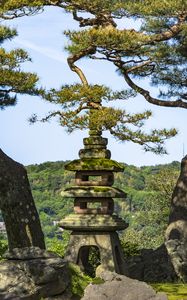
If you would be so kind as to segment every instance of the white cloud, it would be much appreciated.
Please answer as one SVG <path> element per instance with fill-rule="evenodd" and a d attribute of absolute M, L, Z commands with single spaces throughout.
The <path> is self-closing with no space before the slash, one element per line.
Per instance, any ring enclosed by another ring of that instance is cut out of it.
<path fill-rule="evenodd" d="M 54 49 L 48 47 L 42 46 L 36 45 L 38 44 L 33 43 L 28 40 L 16 38 L 16 40 L 14 40 L 14 43 L 18 43 L 17 44 L 25 47 L 26 48 L 33 50 L 54 60 L 61 62 L 65 64 L 67 64 L 67 61 L 65 55 L 64 57 L 64 53 Z"/>

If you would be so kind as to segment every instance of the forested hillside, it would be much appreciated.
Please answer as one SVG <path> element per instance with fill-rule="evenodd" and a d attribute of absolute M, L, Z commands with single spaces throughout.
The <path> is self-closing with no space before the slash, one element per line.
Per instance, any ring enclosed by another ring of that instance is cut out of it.
<path fill-rule="evenodd" d="M 129 222 L 129 227 L 121 236 L 122 240 L 133 242 L 140 247 L 157 247 L 163 240 L 163 233 L 167 224 L 171 194 L 179 174 L 180 166 L 179 162 L 174 161 L 170 164 L 165 165 L 145 166 L 139 168 L 131 165 L 124 165 L 124 173 L 116 173 L 114 186 L 124 190 L 127 194 L 126 199 L 116 199 L 115 211 L 116 211 Z M 63 170 L 66 162 L 61 161 L 57 162 L 47 162 L 42 164 L 26 166 L 33 194 L 40 216 L 42 226 L 48 241 L 53 238 L 57 239 L 61 239 L 61 234 L 55 222 L 58 221 L 71 212 L 73 207 L 73 199 L 64 199 L 60 194 L 61 190 L 74 181 L 74 173 Z"/>

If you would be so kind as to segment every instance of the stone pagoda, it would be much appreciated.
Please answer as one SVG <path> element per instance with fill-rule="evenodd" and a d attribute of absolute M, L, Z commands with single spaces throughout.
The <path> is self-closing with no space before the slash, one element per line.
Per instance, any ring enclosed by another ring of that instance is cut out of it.
<path fill-rule="evenodd" d="M 62 193 L 62 197 L 74 198 L 74 212 L 68 216 L 59 223 L 60 227 L 72 231 L 68 248 L 66 255 L 66 259 L 81 266 L 84 271 L 87 270 L 89 253 L 91 247 L 96 247 L 99 251 L 101 264 L 103 268 L 122 274 L 127 274 L 124 261 L 121 247 L 117 231 L 124 230 L 129 225 L 114 213 L 114 202 L 113 198 L 125 198 L 126 194 L 122 191 L 112 186 L 114 182 L 114 172 L 122 172 L 124 167 L 115 161 L 110 159 L 111 155 L 110 151 L 106 148 L 108 140 L 102 137 L 102 132 L 97 130 L 91 129 L 88 138 L 84 138 L 84 149 L 79 150 L 79 155 L 80 159 L 72 161 L 65 166 L 66 170 L 75 172 L 75 186 L 68 187 Z"/>

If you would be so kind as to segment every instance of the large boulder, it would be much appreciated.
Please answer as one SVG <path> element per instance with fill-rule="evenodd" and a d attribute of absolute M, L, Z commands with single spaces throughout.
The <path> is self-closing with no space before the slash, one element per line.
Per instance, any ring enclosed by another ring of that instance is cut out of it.
<path fill-rule="evenodd" d="M 10 250 L 14 248 L 20 248 L 33 246 L 38 247 L 45 249 L 44 235 L 42 230 L 39 217 L 34 201 L 31 191 L 31 189 L 27 175 L 27 172 L 24 166 L 13 160 L 9 157 L 0 149 L 0 208 L 5 224 L 8 240 L 8 245 Z"/>
<path fill-rule="evenodd" d="M 166 294 L 162 293 L 156 293 L 153 288 L 144 282 L 141 282 L 137 280 L 131 279 L 123 275 L 120 275 L 116 273 L 107 271 L 102 271 L 100 268 L 99 273 L 97 270 L 97 276 L 101 277 L 105 282 L 101 284 L 94 285 L 92 284 L 88 285 L 84 292 L 84 296 L 81 300 L 113 300 L 115 299 L 120 300 L 168 300 Z"/>
<path fill-rule="evenodd" d="M 63 259 L 53 253 L 42 250 L 36 247 L 22 248 L 13 249 L 9 254 L 8 252 L 5 256 L 7 260 L 0 262 L 0 300 L 40 300 L 42 296 L 43 298 L 56 296 L 61 295 L 67 290 L 70 282 L 70 278 L 67 263 L 65 263 Z"/>
<path fill-rule="evenodd" d="M 128 269 L 129 277 L 135 279 L 136 279 L 147 282 L 173 282 L 177 280 L 176 272 L 175 271 L 171 262 L 171 260 L 170 256 L 169 256 L 166 248 L 164 244 L 158 248 L 154 250 L 152 249 L 142 249 L 140 253 L 140 255 L 127 258 L 126 261 Z"/>
<path fill-rule="evenodd" d="M 171 203 L 171 209 L 169 217 L 169 224 L 166 231 L 165 238 L 166 241 L 165 244 L 172 262 L 175 271 L 179 278 L 186 282 L 187 282 L 187 155 L 182 159 L 181 166 L 181 171 L 174 190 L 173 193 Z"/>
<path fill-rule="evenodd" d="M 165 243 L 170 257 L 172 262 L 175 269 L 175 271 L 178 276 L 183 282 L 187 282 L 187 241 L 185 240 L 173 239 L 175 240 L 169 240 Z"/>

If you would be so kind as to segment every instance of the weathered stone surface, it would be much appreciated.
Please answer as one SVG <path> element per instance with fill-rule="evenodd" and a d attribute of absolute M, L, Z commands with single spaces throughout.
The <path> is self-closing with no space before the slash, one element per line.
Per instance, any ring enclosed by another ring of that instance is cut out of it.
<path fill-rule="evenodd" d="M 136 280 L 131 279 L 125 276 L 114 273 L 107 271 L 96 273 L 97 276 L 101 277 L 106 283 L 95 285 L 90 284 L 85 290 L 83 300 L 115 300 L 113 299 L 122 300 L 168 300 L 167 296 L 163 293 L 156 293 L 151 286 L 143 282 Z"/>
<path fill-rule="evenodd" d="M 45 300 L 74 300 L 78 300 L 78 298 L 76 299 L 76 297 L 72 295 L 72 293 L 68 290 L 66 291 L 62 294 L 57 296 L 53 296 L 45 298 Z"/>
<path fill-rule="evenodd" d="M 175 271 L 178 276 L 182 281 L 187 282 L 187 241 L 183 241 L 176 239 L 172 240 L 169 240 L 165 243 L 170 257 L 172 262 L 175 269 Z"/>
<path fill-rule="evenodd" d="M 43 298 L 62 294 L 68 286 L 70 281 L 68 268 L 66 263 L 59 257 L 57 255 L 53 256 L 46 251 L 46 253 L 38 253 L 38 249 L 36 249 L 36 254 L 39 257 L 31 258 L 34 253 L 34 247 L 31 252 L 30 250 L 24 248 L 23 252 L 24 260 L 20 259 L 21 250 L 15 251 L 15 255 L 9 255 L 9 257 L 14 257 L 14 259 L 7 260 L 0 263 L 0 299 L 3 300 L 40 300 L 42 296 Z M 28 255 L 28 259 L 26 259 L 26 252 Z"/>
<path fill-rule="evenodd" d="M 79 152 L 79 156 L 81 159 L 84 158 L 91 158 L 89 157 L 96 158 L 105 158 L 110 159 L 111 155 L 111 152 L 109 150 L 105 149 L 99 149 L 95 148 L 97 149 L 91 148 L 93 149 L 81 149 Z"/>
<path fill-rule="evenodd" d="M 122 230 L 128 227 L 128 225 L 124 220 L 119 217 L 115 215 L 106 215 L 102 214 L 98 215 L 88 214 L 71 214 L 67 216 L 57 224 L 63 228 L 71 230 L 88 231 L 102 231 L 106 232 L 107 231 L 111 231 Z"/>
<path fill-rule="evenodd" d="M 129 277 L 140 280 L 148 282 L 174 282 L 177 278 L 176 274 L 173 268 L 170 257 L 168 255 L 165 245 L 162 245 L 162 246 L 155 250 L 149 249 L 143 249 L 140 253 L 140 255 L 127 258 L 126 261 L 128 267 Z"/>
<path fill-rule="evenodd" d="M 114 211 L 114 202 L 112 198 L 85 198 L 75 198 L 74 203 L 74 212 L 78 214 L 107 214 L 112 215 Z M 95 208 L 91 207 L 90 208 L 90 203 L 96 203 L 100 204 L 96 207 Z"/>
<path fill-rule="evenodd" d="M 104 158 L 87 158 L 83 159 L 74 160 L 69 163 L 65 165 L 65 169 L 71 171 L 83 171 L 98 170 L 105 171 L 122 172 L 124 169 L 123 165 L 113 160 L 108 159 Z M 92 150 L 93 146 L 93 144 L 91 147 Z"/>
<path fill-rule="evenodd" d="M 115 271 L 121 274 L 128 275 L 127 267 L 125 263 L 120 243 L 118 235 L 116 232 L 106 232 L 102 233 L 96 232 L 73 232 L 70 237 L 70 240 L 66 254 L 66 259 L 70 262 L 80 265 L 82 270 L 85 270 L 85 272 L 89 273 L 90 265 L 88 261 L 90 247 L 94 247 L 98 249 L 100 254 L 100 263 L 101 261 L 100 269 Z"/>
<path fill-rule="evenodd" d="M 26 169 L 20 164 L 16 162 L 9 157 L 0 149 L 0 208 L 5 223 L 9 246 L 9 250 L 18 247 L 24 247 L 37 246 L 44 249 L 45 248 L 44 237 L 41 227 L 39 218 L 32 195 L 27 175 Z"/>
<path fill-rule="evenodd" d="M 100 197 L 105 198 L 103 197 L 109 198 L 107 197 L 116 198 L 126 198 L 126 193 L 116 188 L 108 186 L 73 186 L 69 188 L 68 188 L 61 192 L 61 195 L 64 197 L 70 198 L 75 197 L 82 197 L 80 198 L 87 197 L 85 198 L 92 197 Z"/>
<path fill-rule="evenodd" d="M 43 258 L 56 258 L 56 254 L 52 252 L 41 249 L 39 247 L 35 247 L 31 246 L 33 247 L 15 248 L 11 250 L 6 252 L 3 257 L 6 259 L 10 259 L 17 260 L 17 259 L 24 260 L 34 259 Z"/>
<path fill-rule="evenodd" d="M 169 224 L 165 236 L 166 242 L 165 244 L 166 246 L 176 273 L 177 273 L 178 277 L 187 283 L 187 155 L 182 159 L 181 166 L 181 171 L 172 196 L 171 206 L 171 210 L 169 218 Z"/>
<path fill-rule="evenodd" d="M 106 146 L 108 143 L 108 139 L 106 138 L 104 138 L 100 136 L 91 136 L 93 137 L 84 138 L 83 141 L 84 145 L 101 145 Z"/>
<path fill-rule="evenodd" d="M 114 176 L 113 172 L 107 171 L 79 171 L 81 172 L 76 172 L 75 179 L 75 185 L 78 186 L 112 186 L 114 182 Z"/>
<path fill-rule="evenodd" d="M 183 220 L 187 221 L 187 156 L 186 156 L 182 159 L 181 164 L 181 171 L 174 190 L 173 192 L 171 204 L 171 210 L 169 218 L 169 224 L 178 220 Z"/>

